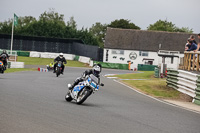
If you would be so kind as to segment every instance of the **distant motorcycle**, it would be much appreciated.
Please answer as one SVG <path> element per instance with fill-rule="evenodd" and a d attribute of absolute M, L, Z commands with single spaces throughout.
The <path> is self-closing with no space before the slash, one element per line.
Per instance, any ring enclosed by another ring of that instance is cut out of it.
<path fill-rule="evenodd" d="M 3 74 L 6 69 L 6 67 L 4 63 L 3 62 L 4 60 L 8 60 L 7 59 L 3 54 L 1 57 L 0 55 L 0 73 L 2 73 Z"/>
<path fill-rule="evenodd" d="M 94 93 L 99 90 L 99 84 L 98 85 L 99 81 L 99 78 L 98 78 L 92 74 L 86 76 L 84 81 L 81 82 L 77 85 L 71 90 L 69 90 L 65 96 L 65 100 L 69 102 L 73 100 L 75 100 L 77 104 L 81 104 L 93 93 Z M 68 84 L 68 88 L 71 87 L 71 84 Z M 103 86 L 105 85 L 102 82 L 100 85 Z"/>
<path fill-rule="evenodd" d="M 48 70 L 49 71 L 54 70 L 54 63 L 52 62 L 48 65 L 46 65 L 46 66 Z"/>
<path fill-rule="evenodd" d="M 0 73 L 4 73 L 4 69 L 5 71 L 4 66 L 4 65 L 2 61 L 0 61 Z"/>
<path fill-rule="evenodd" d="M 60 60 L 57 64 L 56 69 L 56 74 L 57 78 L 61 73 L 62 69 L 61 65 L 62 67 L 62 62 Z"/>

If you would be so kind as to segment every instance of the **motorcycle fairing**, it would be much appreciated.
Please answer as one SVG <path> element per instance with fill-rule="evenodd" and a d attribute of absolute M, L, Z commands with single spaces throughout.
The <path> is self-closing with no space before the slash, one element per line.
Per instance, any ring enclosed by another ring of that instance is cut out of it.
<path fill-rule="evenodd" d="M 72 92 L 75 98 L 76 96 L 77 98 L 78 93 L 86 86 L 82 83 L 84 82 L 81 82 L 73 88 L 73 92 Z"/>
<path fill-rule="evenodd" d="M 3 66 L 3 62 L 1 60 L 0 62 L 0 66 Z"/>

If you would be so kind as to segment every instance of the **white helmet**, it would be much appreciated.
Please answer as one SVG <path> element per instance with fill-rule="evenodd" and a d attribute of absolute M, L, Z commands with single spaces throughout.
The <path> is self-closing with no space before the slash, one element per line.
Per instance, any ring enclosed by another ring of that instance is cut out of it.
<path fill-rule="evenodd" d="M 60 58 L 63 58 L 63 53 L 61 53 L 59 54 Z"/>
<path fill-rule="evenodd" d="M 99 75 L 99 74 L 101 71 L 101 67 L 98 65 L 94 65 L 93 67 L 94 75 Z"/>

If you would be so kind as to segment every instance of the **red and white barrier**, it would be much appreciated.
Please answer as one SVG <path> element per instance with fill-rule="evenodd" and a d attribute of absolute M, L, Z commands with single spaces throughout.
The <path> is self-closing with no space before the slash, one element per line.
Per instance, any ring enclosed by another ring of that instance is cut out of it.
<path fill-rule="evenodd" d="M 38 71 L 43 72 L 48 72 L 48 69 L 44 68 L 39 68 L 38 66 Z"/>

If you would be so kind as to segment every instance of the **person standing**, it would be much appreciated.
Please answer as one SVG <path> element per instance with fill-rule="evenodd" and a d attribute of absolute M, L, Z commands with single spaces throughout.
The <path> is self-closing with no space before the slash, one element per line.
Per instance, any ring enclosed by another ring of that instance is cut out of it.
<path fill-rule="evenodd" d="M 194 43 L 197 45 L 197 43 L 193 34 L 192 36 L 191 34 L 190 38 L 193 42 Z"/>
<path fill-rule="evenodd" d="M 200 32 L 198 35 L 198 39 L 197 50 L 196 48 L 195 52 L 200 51 Z"/>

